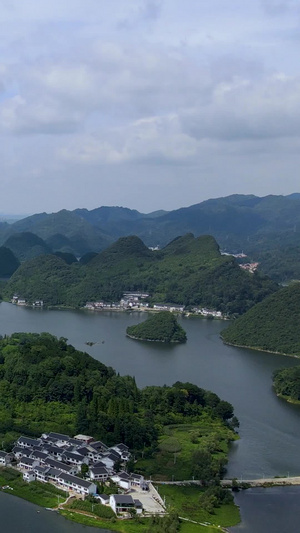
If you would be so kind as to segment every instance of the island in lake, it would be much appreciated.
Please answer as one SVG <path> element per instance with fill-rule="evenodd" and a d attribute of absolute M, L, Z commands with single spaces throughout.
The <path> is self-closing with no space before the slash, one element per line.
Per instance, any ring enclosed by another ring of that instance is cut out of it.
<path fill-rule="evenodd" d="M 151 341 L 173 343 L 181 343 L 187 340 L 186 332 L 184 330 L 178 323 L 176 318 L 170 311 L 163 311 L 149 317 L 147 320 L 139 324 L 133 326 L 129 326 L 126 331 L 127 336 L 134 339 L 146 341 Z"/>

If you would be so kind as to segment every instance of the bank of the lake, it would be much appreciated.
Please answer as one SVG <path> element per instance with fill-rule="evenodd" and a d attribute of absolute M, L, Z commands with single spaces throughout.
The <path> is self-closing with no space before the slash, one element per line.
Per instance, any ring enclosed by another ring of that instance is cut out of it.
<path fill-rule="evenodd" d="M 220 337 L 224 344 L 230 346 L 238 348 L 252 350 L 258 352 L 262 352 L 270 354 L 278 355 L 288 357 L 297 358 L 295 359 L 300 359 L 300 355 L 287 353 L 271 350 L 264 349 L 262 348 L 249 345 L 244 345 L 236 343 L 232 343 L 225 340 L 222 334 L 221 333 Z"/>

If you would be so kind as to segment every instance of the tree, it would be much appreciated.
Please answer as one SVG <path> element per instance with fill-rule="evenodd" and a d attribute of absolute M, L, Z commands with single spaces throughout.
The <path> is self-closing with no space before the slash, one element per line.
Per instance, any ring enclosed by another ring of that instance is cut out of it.
<path fill-rule="evenodd" d="M 87 464 L 83 463 L 81 466 L 81 473 L 83 477 L 87 477 L 86 476 L 89 470 L 89 468 Z"/>

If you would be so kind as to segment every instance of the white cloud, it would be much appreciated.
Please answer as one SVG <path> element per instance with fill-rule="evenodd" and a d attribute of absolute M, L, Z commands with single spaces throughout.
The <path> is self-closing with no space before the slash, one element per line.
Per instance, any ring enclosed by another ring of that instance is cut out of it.
<path fill-rule="evenodd" d="M 183 114 L 182 119 L 183 130 L 196 138 L 210 138 L 233 141 L 237 141 L 249 138 L 259 140 L 263 138 L 290 137 L 300 137 L 300 78 L 293 79 L 280 74 L 264 78 L 256 83 L 249 80 L 238 79 L 225 83 L 220 83 L 215 87 L 210 105 L 194 108 Z"/>
<path fill-rule="evenodd" d="M 197 152 L 197 142 L 192 138 L 180 131 L 177 116 L 168 116 L 166 117 L 153 117 L 136 121 L 126 127 L 116 129 L 108 131 L 109 140 L 105 140 L 104 136 L 81 136 L 59 150 L 60 157 L 74 162 L 88 163 L 115 164 L 147 161 L 148 164 L 155 164 L 165 162 L 176 162 L 187 161 Z"/>
<path fill-rule="evenodd" d="M 165 192 L 172 182 L 178 185 L 177 205 L 197 200 L 196 194 L 217 196 L 235 190 L 253 192 L 278 186 L 285 165 L 289 173 L 289 187 L 298 188 L 298 162 L 300 123 L 300 66 L 295 40 L 299 35 L 299 0 L 254 0 L 250 2 L 215 0 L 209 2 L 161 0 L 88 0 L 67 0 L 48 3 L 31 0 L 24 3 L 0 0 L 0 19 L 2 23 L 0 86 L 1 175 L 13 184 L 12 198 L 17 184 L 27 183 L 31 202 L 45 188 L 49 199 L 54 176 L 59 176 L 63 198 L 78 204 L 76 199 L 83 173 L 87 191 L 97 191 L 99 170 L 105 178 L 106 203 L 115 203 L 114 196 L 118 190 L 125 194 L 125 189 L 120 184 L 122 176 L 136 185 L 141 179 L 151 202 L 151 184 L 155 173 L 157 188 Z"/>

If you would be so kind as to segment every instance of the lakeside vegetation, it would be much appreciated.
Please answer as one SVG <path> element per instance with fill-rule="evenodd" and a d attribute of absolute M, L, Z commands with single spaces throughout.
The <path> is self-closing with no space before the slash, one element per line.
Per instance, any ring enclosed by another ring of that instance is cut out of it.
<path fill-rule="evenodd" d="M 30 483 L 23 481 L 21 473 L 9 467 L 0 467 L 0 485 L 3 491 L 31 502 L 38 505 L 49 508 L 57 507 L 58 504 L 66 500 L 66 492 L 63 491 L 57 488 L 53 485 L 49 483 L 45 484 L 38 481 L 34 481 Z M 4 489 L 3 487 L 8 487 Z"/>
<path fill-rule="evenodd" d="M 300 404 L 300 367 L 298 366 L 296 367 L 288 368 L 284 369 L 276 370 L 273 375 L 273 383 L 274 389 L 277 395 L 292 403 Z"/>
<path fill-rule="evenodd" d="M 124 292 L 140 290 L 151 295 L 150 302 L 170 302 L 188 306 L 198 305 L 218 310 L 225 314 L 242 314 L 270 294 L 277 290 L 277 285 L 267 278 L 257 273 L 251 274 L 242 270 L 234 258 L 221 255 L 217 243 L 212 236 L 203 236 L 196 238 L 191 234 L 177 238 L 160 251 L 150 251 L 139 238 L 134 236 L 122 238 L 85 264 L 80 262 L 68 264 L 60 257 L 53 255 L 43 255 L 23 263 L 12 276 L 4 290 L 4 297 L 10 300 L 15 293 L 30 302 L 42 299 L 47 306 L 66 306 L 77 307 L 84 306 L 87 301 L 103 300 L 110 302 L 120 300 Z"/>
<path fill-rule="evenodd" d="M 176 510 L 181 517 L 203 523 L 207 522 L 214 526 L 222 525 L 223 527 L 227 527 L 235 525 L 239 523 L 240 519 L 239 509 L 234 504 L 232 493 L 226 489 L 217 486 L 213 486 L 206 490 L 198 486 L 192 485 L 178 486 L 161 484 L 156 486 L 159 493 L 165 500 L 167 508 Z"/>
<path fill-rule="evenodd" d="M 258 349 L 278 353 L 300 357 L 300 308 L 299 304 L 300 298 L 300 283 L 293 283 L 286 287 L 280 289 L 280 290 L 252 308 L 244 315 L 232 322 L 228 328 L 222 331 L 222 337 L 225 342 L 230 344 Z"/>
<path fill-rule="evenodd" d="M 140 340 L 149 341 L 156 341 L 170 343 L 181 343 L 187 340 L 186 332 L 177 321 L 176 317 L 171 312 L 163 311 L 151 316 L 143 322 L 139 324 L 127 327 L 126 333 L 129 337 Z"/>

